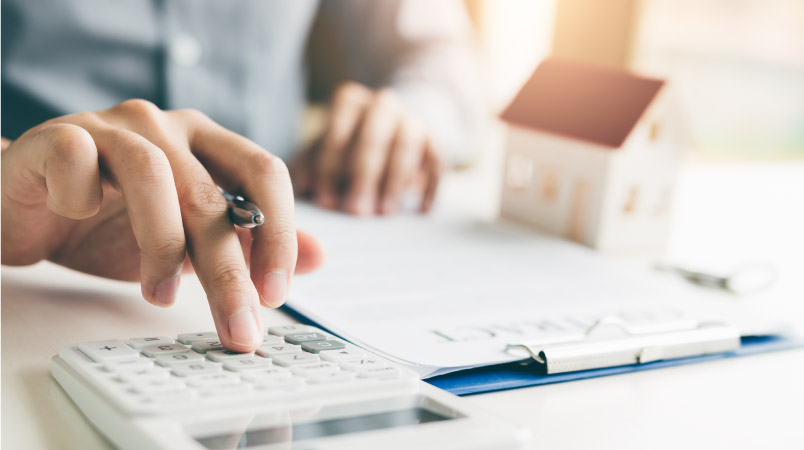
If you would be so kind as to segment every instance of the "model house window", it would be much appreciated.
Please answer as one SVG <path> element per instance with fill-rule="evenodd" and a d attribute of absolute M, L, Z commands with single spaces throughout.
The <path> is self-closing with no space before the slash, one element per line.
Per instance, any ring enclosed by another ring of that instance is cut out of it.
<path fill-rule="evenodd" d="M 558 192 L 558 181 L 556 172 L 552 170 L 549 170 L 544 172 L 542 179 L 541 186 L 541 198 L 546 202 L 552 202 L 556 200 Z"/>
<path fill-rule="evenodd" d="M 626 200 L 623 206 L 623 213 L 627 214 L 631 214 L 635 212 L 638 196 L 639 195 L 638 188 L 634 185 L 628 192 L 626 196 Z"/>
<path fill-rule="evenodd" d="M 655 121 L 651 123 L 650 127 L 649 138 L 651 142 L 657 142 L 659 139 L 661 132 L 661 126 L 660 122 L 656 121 Z"/>

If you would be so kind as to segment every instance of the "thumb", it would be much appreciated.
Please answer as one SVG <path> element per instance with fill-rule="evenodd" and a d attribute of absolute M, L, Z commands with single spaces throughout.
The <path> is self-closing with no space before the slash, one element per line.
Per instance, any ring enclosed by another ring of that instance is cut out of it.
<path fill-rule="evenodd" d="M 51 228 L 55 222 L 54 214 L 72 219 L 81 219 L 95 215 L 100 207 L 102 196 L 97 150 L 94 142 L 87 131 L 75 125 L 63 124 L 48 124 L 30 130 L 8 146 L 2 153 L 2 260 L 4 264 L 22 264 L 35 262 L 46 257 L 49 247 L 57 237 Z"/>

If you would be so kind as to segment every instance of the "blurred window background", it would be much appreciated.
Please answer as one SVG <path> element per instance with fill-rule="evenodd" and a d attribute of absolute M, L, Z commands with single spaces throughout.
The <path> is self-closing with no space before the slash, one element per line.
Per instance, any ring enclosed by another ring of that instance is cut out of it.
<path fill-rule="evenodd" d="M 490 87 L 490 101 L 495 113 L 504 108 L 539 61 L 550 54 L 628 68 L 647 75 L 668 79 L 673 85 L 691 129 L 696 149 L 695 158 L 701 160 L 772 160 L 804 158 L 804 0 L 466 0 L 468 8 L 477 27 Z"/>

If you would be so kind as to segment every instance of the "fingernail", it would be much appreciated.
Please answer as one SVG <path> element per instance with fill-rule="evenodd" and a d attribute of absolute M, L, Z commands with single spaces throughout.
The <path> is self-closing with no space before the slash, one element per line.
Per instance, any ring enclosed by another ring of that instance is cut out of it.
<path fill-rule="evenodd" d="M 179 286 L 180 278 L 178 275 L 162 281 L 156 284 L 153 291 L 153 302 L 159 306 L 170 306 L 173 302 Z"/>
<path fill-rule="evenodd" d="M 319 206 L 325 209 L 336 209 L 337 203 L 335 198 L 332 194 L 327 191 L 323 191 L 318 194 L 317 198 L 317 202 Z"/>
<path fill-rule="evenodd" d="M 229 317 L 229 335 L 232 343 L 240 345 L 249 346 L 259 342 L 262 338 L 262 332 L 259 328 L 255 317 L 251 310 L 247 309 L 236 312 Z"/>
<path fill-rule="evenodd" d="M 391 214 L 395 212 L 396 207 L 396 203 L 393 198 L 388 197 L 383 200 L 382 207 L 382 213 L 385 214 Z"/>
<path fill-rule="evenodd" d="M 288 290 L 287 281 L 287 273 L 281 272 L 272 272 L 267 274 L 266 274 L 263 280 L 261 292 L 264 299 L 268 306 L 273 307 L 279 307 L 285 302 Z"/>
<path fill-rule="evenodd" d="M 360 196 L 351 202 L 351 212 L 358 215 L 367 215 L 371 214 L 374 208 L 374 200 L 369 196 Z"/>

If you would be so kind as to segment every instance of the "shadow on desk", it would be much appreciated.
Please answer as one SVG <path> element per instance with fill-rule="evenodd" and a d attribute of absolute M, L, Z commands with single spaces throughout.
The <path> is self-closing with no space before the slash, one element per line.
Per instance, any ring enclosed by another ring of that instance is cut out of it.
<path fill-rule="evenodd" d="M 50 374 L 50 360 L 64 346 L 79 342 L 149 335 L 174 334 L 178 331 L 206 331 L 214 329 L 205 296 L 197 280 L 187 279 L 183 297 L 172 308 L 160 308 L 147 303 L 141 296 L 139 284 L 114 281 L 91 277 L 47 263 L 27 268 L 2 268 L 2 449 L 107 449 L 112 447 L 91 426 Z"/>

